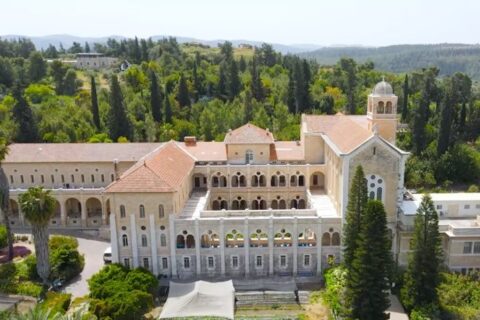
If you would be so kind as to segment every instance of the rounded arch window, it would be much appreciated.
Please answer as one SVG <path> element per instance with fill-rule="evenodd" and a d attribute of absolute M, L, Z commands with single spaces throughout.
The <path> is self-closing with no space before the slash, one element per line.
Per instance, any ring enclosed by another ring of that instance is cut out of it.
<path fill-rule="evenodd" d="M 381 114 L 385 113 L 385 105 L 383 101 L 379 101 L 381 102 L 378 102 L 377 109 L 377 113 Z"/>
<path fill-rule="evenodd" d="M 380 176 L 375 174 L 370 174 L 372 175 L 367 175 L 368 179 L 368 194 L 370 199 L 374 200 L 378 200 L 384 202 L 385 194 L 385 183 L 384 179 Z"/>

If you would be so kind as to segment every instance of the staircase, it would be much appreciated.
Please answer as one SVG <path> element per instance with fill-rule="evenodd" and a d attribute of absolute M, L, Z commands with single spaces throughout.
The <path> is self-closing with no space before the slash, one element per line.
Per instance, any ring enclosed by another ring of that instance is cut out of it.
<path fill-rule="evenodd" d="M 193 192 L 183 208 L 183 209 L 180 215 L 180 218 L 193 218 L 200 217 L 200 212 L 204 207 L 206 203 L 208 196 L 208 192 L 196 191 L 194 192 Z"/>

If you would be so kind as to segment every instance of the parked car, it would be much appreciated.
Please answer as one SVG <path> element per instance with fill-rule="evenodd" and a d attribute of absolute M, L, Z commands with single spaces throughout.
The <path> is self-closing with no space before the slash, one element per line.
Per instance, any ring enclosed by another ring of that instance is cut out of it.
<path fill-rule="evenodd" d="M 111 247 L 109 247 L 104 251 L 103 258 L 105 264 L 109 264 L 112 263 L 112 251 Z"/>

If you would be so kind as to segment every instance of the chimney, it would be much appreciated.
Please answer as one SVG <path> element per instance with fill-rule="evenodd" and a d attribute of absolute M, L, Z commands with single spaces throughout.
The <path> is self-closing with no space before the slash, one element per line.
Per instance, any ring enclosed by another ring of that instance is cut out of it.
<path fill-rule="evenodd" d="M 196 146 L 196 137 L 194 136 L 185 136 L 184 138 L 184 142 L 186 146 Z"/>

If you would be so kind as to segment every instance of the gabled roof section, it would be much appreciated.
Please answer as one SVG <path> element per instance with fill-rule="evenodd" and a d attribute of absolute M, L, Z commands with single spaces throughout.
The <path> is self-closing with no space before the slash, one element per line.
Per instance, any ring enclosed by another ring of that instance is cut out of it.
<path fill-rule="evenodd" d="M 227 157 L 225 145 L 223 142 L 206 142 L 198 141 L 194 144 L 190 145 L 183 142 L 177 142 L 178 146 L 195 158 L 196 161 L 227 161 Z"/>
<path fill-rule="evenodd" d="M 139 192 L 174 192 L 179 189 L 192 170 L 195 162 L 192 156 L 186 152 L 173 141 L 170 141 L 148 154 L 137 162 L 133 167 L 129 169 L 116 181 L 111 184 L 106 188 L 106 192 L 110 193 Z"/>
<path fill-rule="evenodd" d="M 333 115 L 303 115 L 302 120 L 305 124 L 304 129 L 306 134 L 321 134 L 326 136 L 330 142 L 334 144 L 339 151 L 344 154 L 350 153 L 373 136 L 373 133 L 367 129 L 367 127 L 363 125 L 366 121 L 359 116 L 351 116 L 340 114 Z"/>
<path fill-rule="evenodd" d="M 234 130 L 230 130 L 226 135 L 224 141 L 225 144 L 270 144 L 274 143 L 274 138 L 272 133 L 268 129 L 266 130 L 258 127 L 250 123 L 248 123 Z"/>

